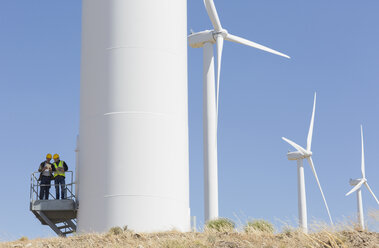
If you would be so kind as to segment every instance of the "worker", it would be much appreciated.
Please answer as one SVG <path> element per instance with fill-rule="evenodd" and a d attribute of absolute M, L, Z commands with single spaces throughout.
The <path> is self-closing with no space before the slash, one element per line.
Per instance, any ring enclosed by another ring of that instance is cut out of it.
<path fill-rule="evenodd" d="M 46 155 L 46 160 L 41 163 L 38 170 L 40 173 L 40 179 L 39 177 L 40 183 L 40 190 L 39 199 L 42 200 L 48 200 L 50 187 L 51 186 L 52 170 L 52 166 L 50 162 L 52 158 L 52 156 L 50 153 Z"/>
<path fill-rule="evenodd" d="M 53 158 L 54 160 L 52 170 L 54 173 L 54 177 L 56 192 L 56 198 L 57 200 L 60 198 L 59 185 L 61 186 L 61 199 L 66 199 L 67 195 L 66 194 L 65 173 L 68 169 L 68 167 L 67 165 L 64 161 L 60 160 L 60 158 L 58 154 L 54 154 Z"/>

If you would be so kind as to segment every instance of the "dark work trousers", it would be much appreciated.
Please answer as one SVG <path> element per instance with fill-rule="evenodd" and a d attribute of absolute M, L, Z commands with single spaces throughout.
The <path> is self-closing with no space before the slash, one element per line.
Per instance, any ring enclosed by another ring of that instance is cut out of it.
<path fill-rule="evenodd" d="M 55 179 L 56 198 L 58 200 L 60 196 L 59 188 L 59 184 L 61 187 L 61 199 L 66 199 L 66 192 L 65 177 L 63 176 L 56 176 Z"/>
<path fill-rule="evenodd" d="M 39 199 L 42 200 L 48 200 L 49 196 L 50 184 L 51 183 L 50 176 L 41 176 L 41 183 Z"/>

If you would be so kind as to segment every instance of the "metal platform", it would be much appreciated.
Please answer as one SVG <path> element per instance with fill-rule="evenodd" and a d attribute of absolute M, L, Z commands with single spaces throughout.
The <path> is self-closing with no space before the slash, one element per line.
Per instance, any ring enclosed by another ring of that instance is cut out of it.
<path fill-rule="evenodd" d="M 30 206 L 30 211 L 35 215 L 42 225 L 49 225 L 50 227 L 57 235 L 65 237 L 67 235 L 76 232 L 76 219 L 78 207 L 75 197 L 73 189 L 74 183 L 72 183 L 72 172 L 70 171 L 65 174 L 70 175 L 71 174 L 71 181 L 66 184 L 67 199 L 61 200 L 56 200 L 54 196 L 50 193 L 51 200 L 39 200 L 39 196 L 40 184 L 37 178 L 38 172 L 33 172 L 31 179 Z M 53 186 L 51 190 L 55 190 Z M 67 176 L 66 179 L 70 180 Z"/>

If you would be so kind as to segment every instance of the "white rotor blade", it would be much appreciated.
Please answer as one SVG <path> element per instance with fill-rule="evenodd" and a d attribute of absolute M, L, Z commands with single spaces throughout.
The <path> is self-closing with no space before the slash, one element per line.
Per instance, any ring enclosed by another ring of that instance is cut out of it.
<path fill-rule="evenodd" d="M 216 39 L 217 45 L 217 96 L 216 101 L 217 101 L 216 106 L 217 120 L 218 118 L 219 98 L 220 77 L 221 69 L 221 67 L 222 55 L 224 39 L 222 35 L 217 35 Z"/>
<path fill-rule="evenodd" d="M 365 185 L 372 195 L 376 201 L 379 206 L 379 202 L 377 198 L 369 186 L 367 182 L 365 182 Z"/>
<path fill-rule="evenodd" d="M 267 52 L 281 56 L 288 58 L 290 58 L 288 55 L 281 53 L 272 49 L 259 44 L 248 40 L 240 37 L 229 34 L 227 34 L 227 36 L 225 38 L 226 40 L 244 45 L 259 49 Z"/>
<path fill-rule="evenodd" d="M 301 153 L 304 155 L 308 153 L 307 152 L 304 148 L 292 141 L 284 137 L 281 138 L 288 143 Z"/>
<path fill-rule="evenodd" d="M 353 189 L 348 192 L 345 196 L 347 196 L 361 188 L 362 184 L 365 182 L 364 179 L 360 179 L 362 180 L 354 187 L 353 188 Z"/>
<path fill-rule="evenodd" d="M 310 151 L 311 149 L 312 138 L 313 134 L 314 122 L 315 113 L 316 101 L 316 91 L 314 95 L 314 100 L 312 116 L 311 119 L 310 126 L 307 139 L 307 150 Z"/>
<path fill-rule="evenodd" d="M 364 148 L 363 133 L 363 128 L 361 124 L 361 146 L 362 150 L 361 159 L 361 165 L 362 177 L 365 178 L 365 165 L 364 152 Z"/>
<path fill-rule="evenodd" d="M 326 200 L 320 184 L 316 171 L 314 166 L 313 161 L 311 157 L 308 157 L 307 159 L 312 169 L 313 173 L 315 177 L 319 188 L 323 199 L 328 213 L 331 224 L 333 225 L 332 217 L 331 216 Z"/>
<path fill-rule="evenodd" d="M 209 17 L 213 25 L 215 31 L 218 32 L 222 30 L 222 28 L 217 11 L 215 7 L 214 1 L 212 0 L 204 0 L 204 4 Z"/>

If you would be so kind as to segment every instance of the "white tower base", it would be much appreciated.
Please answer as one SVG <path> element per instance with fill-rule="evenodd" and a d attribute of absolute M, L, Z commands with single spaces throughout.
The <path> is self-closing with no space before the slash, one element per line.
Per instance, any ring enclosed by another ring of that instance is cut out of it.
<path fill-rule="evenodd" d="M 306 198 L 305 185 L 304 169 L 303 164 L 303 160 L 298 158 L 297 162 L 298 172 L 298 205 L 299 225 L 300 227 L 304 233 L 308 233 L 307 216 Z"/>
<path fill-rule="evenodd" d="M 187 58 L 187 0 L 82 0 L 82 51 L 80 104 L 79 181 L 80 205 L 78 215 L 78 232 L 104 232 L 115 226 L 125 226 L 138 232 L 168 231 L 174 229 L 181 231 L 190 231 L 189 188 Z"/>
<path fill-rule="evenodd" d="M 215 87 L 214 60 L 213 44 L 208 42 L 204 44 L 204 59 L 203 92 L 203 105 L 204 113 L 203 111 L 204 147 L 204 192 L 205 214 L 205 222 L 218 218 L 218 179 L 217 156 L 217 126 Z"/>
<path fill-rule="evenodd" d="M 364 217 L 363 208 L 362 197 L 362 193 L 361 189 L 358 189 L 357 192 L 357 207 L 358 211 L 357 215 L 359 224 L 361 229 L 364 230 L 365 228 Z"/>

